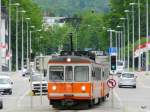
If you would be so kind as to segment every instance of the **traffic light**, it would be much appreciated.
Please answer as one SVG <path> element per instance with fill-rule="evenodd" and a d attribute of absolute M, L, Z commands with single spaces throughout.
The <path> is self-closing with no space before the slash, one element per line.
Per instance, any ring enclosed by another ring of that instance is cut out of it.
<path fill-rule="evenodd" d="M 116 70 L 116 56 L 111 56 L 111 70 Z"/>

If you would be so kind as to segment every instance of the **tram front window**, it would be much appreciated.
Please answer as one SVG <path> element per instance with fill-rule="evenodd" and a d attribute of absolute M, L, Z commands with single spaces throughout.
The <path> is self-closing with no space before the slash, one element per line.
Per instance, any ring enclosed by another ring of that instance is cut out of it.
<path fill-rule="evenodd" d="M 50 74 L 49 79 L 52 81 L 64 81 L 64 67 L 62 66 L 51 66 L 49 72 Z"/>
<path fill-rule="evenodd" d="M 66 73 L 65 80 L 68 81 L 73 81 L 73 70 L 72 66 L 66 66 L 65 71 L 66 72 L 65 75 Z"/>
<path fill-rule="evenodd" d="M 74 80 L 78 82 L 85 82 L 89 81 L 89 67 L 87 66 L 75 66 L 74 71 Z"/>

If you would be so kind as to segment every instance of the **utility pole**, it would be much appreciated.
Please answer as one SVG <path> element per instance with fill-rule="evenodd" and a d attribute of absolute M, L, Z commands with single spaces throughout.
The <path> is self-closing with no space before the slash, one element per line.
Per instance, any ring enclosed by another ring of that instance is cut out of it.
<path fill-rule="evenodd" d="M 148 0 L 146 0 L 146 38 L 147 36 L 146 41 L 146 45 L 147 49 L 146 56 L 146 70 L 148 73 L 149 69 L 149 49 L 148 44 L 149 38 L 148 36 L 149 32 L 148 34 L 149 28 L 149 16 L 148 18 L 149 14 L 147 13 L 149 13 L 148 9 L 149 10 Z"/>
<path fill-rule="evenodd" d="M 128 62 L 127 60 L 127 64 L 128 68 L 127 66 L 129 72 L 129 66 L 130 62 L 129 64 L 130 59 L 129 50 L 129 38 L 130 40 L 129 35 L 129 29 L 130 31 L 129 26 L 129 10 L 125 10 L 124 12 L 126 13 L 127 23 L 127 39 L 128 43 L 127 41 L 128 45 L 127 43 L 128 47 L 127 54 L 128 54 L 127 58 Z"/>
<path fill-rule="evenodd" d="M 140 49 L 141 39 L 140 37 L 141 35 L 140 31 L 141 32 L 140 26 L 141 28 L 140 23 L 141 25 L 140 16 L 140 12 L 141 14 L 140 7 L 140 0 L 138 0 L 138 21 L 139 27 L 138 25 L 139 28 L 138 29 L 139 43 L 139 52 L 138 65 L 138 71 L 142 70 L 141 69 L 141 47 Z"/>
<path fill-rule="evenodd" d="M 135 64 L 134 66 L 135 62 L 134 57 L 134 53 L 135 49 L 134 51 L 134 44 L 135 46 L 134 41 L 135 41 L 134 34 L 134 29 L 135 31 L 134 26 L 134 22 L 135 20 L 134 15 L 135 11 L 134 13 L 134 7 L 135 3 L 130 3 L 130 4 L 132 7 L 132 70 L 134 73 L 135 69 Z"/>
<path fill-rule="evenodd" d="M 18 71 L 18 10 L 19 2 L 17 6 L 16 4 L 16 71 Z"/>
<path fill-rule="evenodd" d="M 70 49 L 72 53 L 74 51 L 73 46 L 73 42 L 72 37 L 73 39 L 73 34 L 71 33 L 69 33 L 70 41 L 70 46 L 71 48 Z"/>
<path fill-rule="evenodd" d="M 9 54 L 12 53 L 11 48 L 11 0 L 9 0 Z M 12 57 L 10 57 L 9 62 L 9 71 L 12 71 Z"/>
<path fill-rule="evenodd" d="M 27 58 L 26 56 L 27 69 L 29 69 L 29 22 L 30 18 L 26 18 L 27 29 L 26 34 L 27 32 Z"/>
<path fill-rule="evenodd" d="M 22 14 L 22 50 L 21 57 L 22 55 L 21 62 L 21 67 L 23 71 L 24 67 L 24 13 L 27 12 L 23 10 L 19 12 L 23 13 Z"/>
<path fill-rule="evenodd" d="M 1 17 L 2 13 L 1 8 L 1 0 L 0 1 L 0 44 L 2 44 L 2 42 L 1 37 L 2 39 L 1 30 L 1 25 L 2 27 L 1 23 L 2 25 Z M 1 76 L 2 68 L 2 56 L 1 53 L 2 55 L 1 50 L 2 52 L 1 48 L 2 49 L 0 45 L 0 74 Z"/>

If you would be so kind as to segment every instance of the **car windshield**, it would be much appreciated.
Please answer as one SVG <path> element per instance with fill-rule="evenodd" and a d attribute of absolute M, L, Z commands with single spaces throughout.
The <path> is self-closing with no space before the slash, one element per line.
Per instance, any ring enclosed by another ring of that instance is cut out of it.
<path fill-rule="evenodd" d="M 129 73 L 126 73 L 122 74 L 122 77 L 129 78 L 133 78 L 134 76 L 134 74 Z"/>
<path fill-rule="evenodd" d="M 119 66 L 123 66 L 123 62 L 117 62 L 118 67 Z"/>
<path fill-rule="evenodd" d="M 10 80 L 6 78 L 1 78 L 0 80 L 0 84 L 9 84 L 10 82 Z"/>
<path fill-rule="evenodd" d="M 51 66 L 49 70 L 50 75 L 49 78 L 51 81 L 64 81 L 64 67 L 62 66 Z"/>
<path fill-rule="evenodd" d="M 32 81 L 41 81 L 42 79 L 41 75 L 33 75 L 32 77 Z"/>

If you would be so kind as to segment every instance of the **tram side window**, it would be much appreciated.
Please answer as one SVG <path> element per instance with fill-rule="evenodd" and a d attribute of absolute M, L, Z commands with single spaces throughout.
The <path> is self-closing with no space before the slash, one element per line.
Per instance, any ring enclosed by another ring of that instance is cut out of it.
<path fill-rule="evenodd" d="M 105 78 L 107 79 L 109 76 L 109 72 L 107 68 L 105 70 Z"/>
<path fill-rule="evenodd" d="M 85 82 L 89 81 L 89 67 L 87 66 L 75 66 L 74 71 L 74 80 L 80 82 Z"/>
<path fill-rule="evenodd" d="M 49 78 L 51 81 L 64 81 L 64 67 L 62 66 L 51 66 L 49 72 L 50 75 Z"/>
<path fill-rule="evenodd" d="M 102 75 L 103 79 L 105 79 L 105 72 L 103 70 Z"/>
<path fill-rule="evenodd" d="M 101 69 L 97 68 L 95 70 L 95 80 L 101 80 Z"/>
<path fill-rule="evenodd" d="M 69 81 L 73 81 L 73 67 L 71 66 L 66 66 L 65 71 L 66 71 L 65 76 L 66 79 L 64 80 Z"/>

